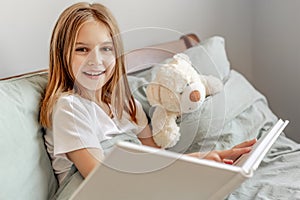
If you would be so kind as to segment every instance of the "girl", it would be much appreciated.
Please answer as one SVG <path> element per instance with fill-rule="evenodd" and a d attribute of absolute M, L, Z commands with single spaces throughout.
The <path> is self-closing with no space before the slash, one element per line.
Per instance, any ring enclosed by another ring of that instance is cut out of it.
<path fill-rule="evenodd" d="M 157 147 L 154 142 L 147 122 L 147 118 L 140 103 L 134 99 L 130 91 L 125 69 L 122 43 L 119 30 L 116 21 L 110 11 L 101 4 L 77 3 L 66 9 L 60 16 L 53 30 L 50 47 L 49 79 L 44 98 L 42 102 L 40 114 L 40 122 L 46 128 L 45 141 L 49 154 L 52 160 L 52 165 L 60 183 L 66 177 L 72 166 L 76 167 L 82 176 L 86 177 L 96 165 L 100 163 L 106 152 L 116 140 L 125 140 L 140 144 Z M 256 140 L 251 140 L 224 151 L 214 151 L 203 154 L 198 152 L 190 154 L 191 156 L 202 157 L 220 162 L 230 163 L 242 154 L 249 152 Z"/>

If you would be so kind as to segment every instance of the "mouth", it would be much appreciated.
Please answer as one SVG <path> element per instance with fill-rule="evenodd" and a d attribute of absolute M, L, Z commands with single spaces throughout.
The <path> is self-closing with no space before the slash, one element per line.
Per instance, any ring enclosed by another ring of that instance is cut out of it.
<path fill-rule="evenodd" d="M 96 78 L 100 76 L 106 72 L 106 70 L 102 71 L 84 71 L 83 74 L 87 75 L 87 76 L 92 78 Z"/>

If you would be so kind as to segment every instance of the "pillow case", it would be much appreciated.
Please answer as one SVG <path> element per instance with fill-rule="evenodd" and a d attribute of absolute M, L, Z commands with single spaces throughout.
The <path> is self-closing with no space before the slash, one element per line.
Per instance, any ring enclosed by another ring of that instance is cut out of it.
<path fill-rule="evenodd" d="M 198 73 L 206 75 L 212 75 L 220 79 L 224 82 L 227 80 L 230 73 L 230 64 L 228 60 L 225 48 L 225 42 L 223 37 L 218 36 L 214 36 L 205 40 L 198 45 L 186 50 L 184 53 L 188 55 L 192 63 L 194 68 L 198 71 Z"/>
<path fill-rule="evenodd" d="M 0 153 L 0 175 L 1 179 L 0 184 L 1 190 L 0 199 L 22 199 L 26 200 L 37 199 L 43 200 L 48 199 L 54 194 L 58 186 L 44 143 L 42 128 L 39 122 L 39 107 L 43 92 L 47 82 L 47 73 L 37 73 L 12 79 L 0 81 L 0 109 L 1 113 L 0 118 L 0 145 L 2 149 Z"/>

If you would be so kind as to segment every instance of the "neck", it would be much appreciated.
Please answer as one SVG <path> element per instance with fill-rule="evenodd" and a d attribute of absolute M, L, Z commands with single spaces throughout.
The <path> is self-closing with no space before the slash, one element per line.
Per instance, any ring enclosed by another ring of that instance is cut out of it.
<path fill-rule="evenodd" d="M 82 97 L 86 99 L 90 100 L 97 103 L 97 105 L 100 101 L 101 103 L 101 99 L 102 91 L 100 90 L 93 91 L 91 90 L 87 90 L 87 89 L 77 85 L 74 89 L 74 92 L 78 94 Z"/>
<path fill-rule="evenodd" d="M 82 97 L 89 100 L 94 102 L 99 105 L 102 109 L 104 111 L 111 117 L 113 116 L 112 113 L 111 109 L 108 103 L 109 102 L 103 102 L 101 98 L 102 96 L 102 90 L 100 89 L 95 91 L 89 90 L 86 89 L 81 87 L 77 87 L 76 90 L 77 93 Z"/>

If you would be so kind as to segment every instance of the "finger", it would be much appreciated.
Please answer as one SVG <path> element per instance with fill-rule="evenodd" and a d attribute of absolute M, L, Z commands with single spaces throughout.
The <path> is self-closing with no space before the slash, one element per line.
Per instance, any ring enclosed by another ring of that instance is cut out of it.
<path fill-rule="evenodd" d="M 201 158 L 211 160 L 218 162 L 223 162 L 222 158 L 219 156 L 219 151 L 210 151 L 212 152 L 208 152 L 202 153 L 202 154 Z"/>
<path fill-rule="evenodd" d="M 230 159 L 234 160 L 243 154 L 250 152 L 252 148 L 250 147 L 245 147 L 241 148 L 235 148 L 227 150 L 221 151 L 219 153 L 219 157 L 220 155 L 221 159 Z"/>
<path fill-rule="evenodd" d="M 223 159 L 223 162 L 226 164 L 232 165 L 233 164 L 233 160 L 229 159 Z"/>
<path fill-rule="evenodd" d="M 240 148 L 253 146 L 256 142 L 257 140 L 255 137 L 254 139 L 247 141 L 241 143 L 233 147 L 234 148 Z"/>

